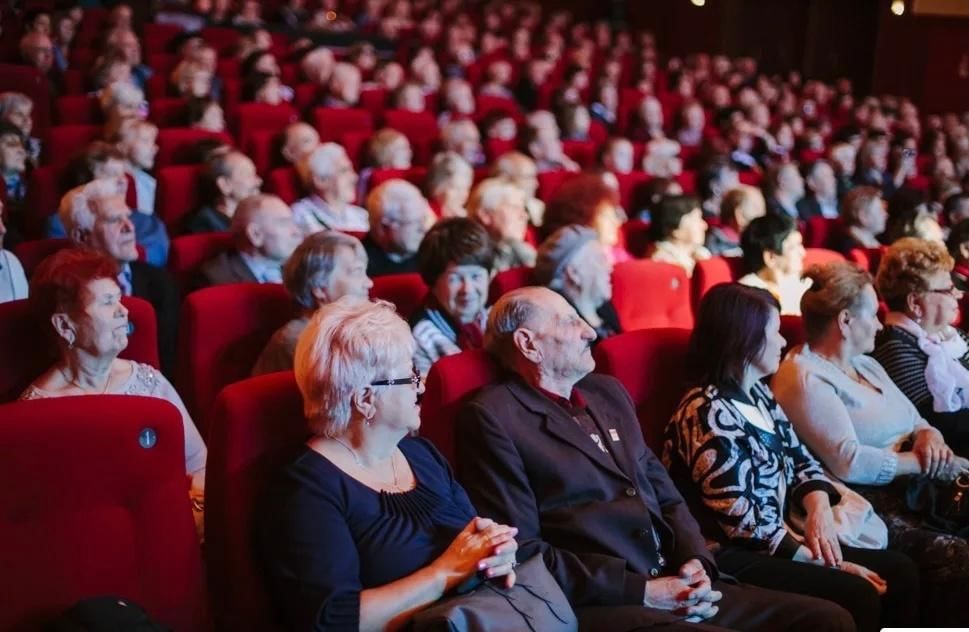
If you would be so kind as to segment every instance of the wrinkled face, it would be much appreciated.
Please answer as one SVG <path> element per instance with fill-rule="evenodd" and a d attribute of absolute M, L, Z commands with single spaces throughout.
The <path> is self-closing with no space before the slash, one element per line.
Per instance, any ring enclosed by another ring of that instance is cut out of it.
<path fill-rule="evenodd" d="M 157 136 L 157 129 L 146 126 L 141 126 L 133 138 L 129 140 L 126 148 L 129 160 L 137 167 L 146 170 L 152 169 L 158 149 L 156 142 Z"/>
<path fill-rule="evenodd" d="M 595 369 L 595 362 L 592 356 L 591 347 L 596 338 L 596 333 L 564 298 L 556 293 L 550 291 L 541 293 L 541 302 L 536 314 L 525 324 L 534 334 L 534 343 L 539 355 L 538 361 L 544 373 L 577 381 Z"/>
<path fill-rule="evenodd" d="M 780 330 L 781 320 L 777 308 L 771 308 L 765 332 L 764 345 L 752 362 L 751 368 L 755 371 L 758 376 L 767 376 L 775 374 L 780 364 L 781 357 L 786 341 L 781 334 Z"/>
<path fill-rule="evenodd" d="M 929 290 L 913 295 L 914 311 L 913 315 L 928 333 L 935 333 L 947 325 L 952 324 L 959 312 L 959 302 L 962 297 L 962 292 L 956 289 L 948 272 L 940 269 L 924 278 Z"/>
<path fill-rule="evenodd" d="M 845 343 L 853 353 L 859 355 L 871 352 L 874 348 L 876 334 L 883 328 L 877 316 L 878 306 L 878 298 L 872 285 L 866 285 L 854 309 L 846 310 L 848 314 Z"/>
<path fill-rule="evenodd" d="M 228 199 L 237 202 L 247 197 L 259 193 L 262 181 L 257 174 L 254 162 L 244 155 L 235 153 L 228 157 L 229 176 L 225 178 L 220 178 L 220 187 L 224 196 Z"/>
<path fill-rule="evenodd" d="M 323 198 L 329 201 L 348 203 L 352 202 L 355 198 L 358 178 L 351 162 L 344 153 L 335 158 L 332 172 L 320 182 L 324 185 L 319 192 Z"/>
<path fill-rule="evenodd" d="M 20 137 L 15 134 L 0 136 L 0 169 L 5 174 L 24 174 L 26 167 L 26 151 Z"/>
<path fill-rule="evenodd" d="M 678 243 L 689 246 L 698 247 L 704 244 L 707 227 L 707 225 L 703 218 L 701 209 L 697 207 L 690 212 L 683 216 L 678 227 L 672 234 L 672 239 Z"/>
<path fill-rule="evenodd" d="M 524 194 L 517 190 L 508 192 L 497 206 L 488 213 L 483 214 L 488 217 L 483 219 L 490 232 L 500 240 L 513 240 L 517 241 L 524 240 L 528 226 L 528 216 L 525 206 L 525 199 Z"/>
<path fill-rule="evenodd" d="M 293 163 L 298 162 L 308 156 L 320 143 L 320 138 L 316 129 L 309 125 L 304 123 L 300 123 L 292 126 L 286 131 L 286 140 L 282 152 L 285 158 Z"/>
<path fill-rule="evenodd" d="M 98 201 L 95 205 L 96 210 L 94 226 L 88 237 L 88 241 L 90 246 L 105 253 L 119 262 L 129 262 L 137 260 L 138 255 L 134 228 L 130 218 L 131 212 L 125 202 L 123 195 L 117 195 Z"/>
<path fill-rule="evenodd" d="M 484 267 L 477 265 L 457 265 L 452 263 L 447 266 L 443 272 L 436 280 L 432 288 L 435 297 L 450 317 L 462 324 L 471 323 L 481 312 L 485 308 L 490 280 L 490 273 Z"/>
<path fill-rule="evenodd" d="M 24 103 L 19 103 L 8 112 L 5 121 L 19 128 L 25 137 L 29 138 L 32 130 L 32 111 L 33 107 L 32 102 L 28 101 Z"/>
<path fill-rule="evenodd" d="M 334 258 L 334 267 L 323 290 L 326 302 L 336 301 L 344 296 L 354 296 L 366 299 L 369 295 L 369 291 L 373 284 L 372 280 L 366 275 L 367 261 L 365 256 L 359 256 L 355 250 L 347 247 L 337 248 Z"/>
<path fill-rule="evenodd" d="M 115 279 L 101 278 L 89 282 L 83 289 L 84 299 L 80 313 L 67 316 L 68 327 L 73 333 L 74 348 L 85 351 L 97 357 L 116 355 L 125 349 L 128 343 L 128 311 L 121 302 L 122 293 Z"/>
<path fill-rule="evenodd" d="M 247 231 L 254 245 L 262 256 L 280 263 L 285 262 L 302 240 L 303 235 L 295 221 L 291 209 L 279 200 L 269 200 L 252 219 L 253 226 Z M 252 228 L 255 228 L 258 234 L 254 240 Z"/>

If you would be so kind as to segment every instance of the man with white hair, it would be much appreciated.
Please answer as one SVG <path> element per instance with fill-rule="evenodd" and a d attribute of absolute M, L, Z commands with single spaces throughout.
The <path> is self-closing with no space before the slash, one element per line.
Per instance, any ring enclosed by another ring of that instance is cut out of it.
<path fill-rule="evenodd" d="M 323 107 L 340 108 L 355 108 L 359 102 L 362 78 L 359 68 L 352 64 L 341 62 L 334 65 L 328 84 L 328 94 L 323 103 Z"/>
<path fill-rule="evenodd" d="M 157 140 L 158 128 L 152 123 L 138 119 L 128 119 L 122 123 L 119 129 L 117 146 L 125 159 L 125 171 L 132 176 L 135 184 L 137 209 L 140 213 L 150 215 L 154 213 L 157 183 L 155 177 L 148 172 L 153 169 L 158 149 Z"/>
<path fill-rule="evenodd" d="M 76 244 L 102 252 L 116 261 L 120 270 L 117 281 L 124 295 L 145 299 L 154 307 L 158 328 L 159 353 L 163 372 L 170 376 L 174 363 L 174 353 L 179 310 L 179 300 L 176 286 L 166 271 L 139 260 L 134 226 L 130 218 L 131 212 L 126 203 L 124 190 L 117 180 L 101 178 L 70 190 L 61 200 L 58 215 L 68 237 Z"/>
<path fill-rule="evenodd" d="M 325 143 L 320 145 L 296 165 L 300 178 L 310 195 L 295 202 L 292 207 L 296 222 L 307 236 L 321 230 L 334 230 L 365 233 L 370 229 L 367 210 L 353 204 L 356 195 L 357 175 L 350 160 L 342 146 L 335 143 Z"/>
<path fill-rule="evenodd" d="M 260 283 L 282 283 L 282 266 L 300 243 L 303 235 L 294 221 L 291 209 L 279 198 L 273 195 L 257 194 L 246 198 L 240 202 L 232 219 L 231 228 L 235 248 L 220 254 L 201 267 L 202 284 L 208 286 L 224 284 L 249 282 Z"/>
<path fill-rule="evenodd" d="M 363 241 L 368 259 L 367 276 L 372 277 L 393 274 L 418 272 L 416 253 L 433 219 L 429 203 L 417 187 L 403 179 L 389 179 L 373 189 L 367 198 L 367 206 L 370 216 L 370 232 Z"/>
<path fill-rule="evenodd" d="M 449 121 L 441 128 L 440 132 L 442 151 L 452 151 L 458 154 L 473 167 L 482 166 L 487 161 L 481 144 L 480 132 L 474 122 L 469 119 L 462 119 Z"/>

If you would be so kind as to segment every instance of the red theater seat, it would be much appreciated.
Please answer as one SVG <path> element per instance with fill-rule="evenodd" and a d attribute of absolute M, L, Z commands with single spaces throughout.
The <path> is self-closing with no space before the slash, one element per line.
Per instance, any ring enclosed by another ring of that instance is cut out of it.
<path fill-rule="evenodd" d="M 407 320 L 422 306 L 428 292 L 428 288 L 418 273 L 406 273 L 378 276 L 373 278 L 373 286 L 370 291 L 371 298 L 383 300 L 393 303 L 401 317 Z"/>
<path fill-rule="evenodd" d="M 648 328 L 667 327 L 692 328 L 693 320 L 690 299 L 690 284 L 684 270 L 678 266 L 646 260 L 637 260 L 617 264 L 612 272 L 613 300 L 622 326 L 625 331 Z"/>
<path fill-rule="evenodd" d="M 200 165 L 180 165 L 160 168 L 156 171 L 157 183 L 156 212 L 165 223 L 168 228 L 170 235 L 179 235 L 182 231 L 182 224 L 184 217 L 195 211 L 200 205 L 200 200 L 198 194 L 199 180 L 204 168 Z"/>
<path fill-rule="evenodd" d="M 413 112 L 401 110 L 385 110 L 384 115 L 384 122 L 385 126 L 399 131 L 405 135 L 410 142 L 414 156 L 414 163 L 419 164 L 425 164 L 431 159 L 432 145 L 438 139 L 439 131 L 436 118 L 431 112 Z"/>
<path fill-rule="evenodd" d="M 278 136 L 280 132 L 276 130 L 257 130 L 248 135 L 248 143 L 242 147 L 242 151 L 252 159 L 258 174 L 262 177 L 267 177 L 270 171 L 279 161 L 274 154 Z"/>
<path fill-rule="evenodd" d="M 242 632 L 269 632 L 280 629 L 274 623 L 271 606 L 253 549 L 252 535 L 254 518 L 267 483 L 297 452 L 308 436 L 302 410 L 302 398 L 290 371 L 251 378 L 226 387 L 219 395 L 214 406 L 208 436 L 209 449 L 206 472 L 206 517 L 205 524 L 207 573 L 215 607 L 213 614 L 218 629 Z"/>
<path fill-rule="evenodd" d="M 337 142 L 345 134 L 349 132 L 361 132 L 369 134 L 373 132 L 374 128 L 373 115 L 368 110 L 360 108 L 328 108 L 323 107 L 314 109 L 313 116 L 314 125 L 320 136 L 321 142 Z"/>
<path fill-rule="evenodd" d="M 743 264 L 742 257 L 713 257 L 709 259 L 697 262 L 692 279 L 692 302 L 695 312 L 704 295 L 714 286 L 721 283 L 727 283 L 735 281 L 742 276 Z"/>
<path fill-rule="evenodd" d="M 305 196 L 302 183 L 295 168 L 291 166 L 274 168 L 269 174 L 267 180 L 267 189 L 279 197 L 285 202 L 290 205 Z"/>
<path fill-rule="evenodd" d="M 28 237 L 39 239 L 45 235 L 45 226 L 46 218 L 57 212 L 61 197 L 63 167 L 39 166 L 29 172 L 25 206 L 30 209 L 25 218 L 25 229 Z"/>
<path fill-rule="evenodd" d="M 833 262 L 845 261 L 845 257 L 839 253 L 832 250 L 821 248 L 814 248 L 808 247 L 806 251 L 804 262 L 805 269 L 814 265 L 824 265 Z"/>
<path fill-rule="evenodd" d="M 45 342 L 54 336 L 48 319 L 38 320 L 27 299 L 0 303 L 0 402 L 12 401 L 18 397 L 29 384 L 51 366 L 56 359 L 52 347 Z M 127 346 L 119 357 L 159 367 L 155 310 L 147 301 L 134 297 L 123 297 L 122 302 L 129 311 L 128 317 L 133 329 Z"/>
<path fill-rule="evenodd" d="M 498 111 L 513 118 L 519 123 L 524 120 L 517 102 L 513 99 L 494 95 L 478 94 L 476 98 L 476 109 L 474 113 L 475 118 L 479 120 L 484 118 L 493 111 Z"/>
<path fill-rule="evenodd" d="M 650 244 L 650 234 L 649 236 L 650 223 L 636 219 L 632 219 L 625 222 L 621 227 L 621 231 L 622 243 L 627 251 L 633 256 L 637 258 L 645 257 Z"/>
<path fill-rule="evenodd" d="M 591 141 L 567 140 L 562 142 L 563 152 L 570 158 L 579 164 L 584 170 L 592 167 L 596 164 L 598 146 Z"/>
<path fill-rule="evenodd" d="M 851 250 L 848 254 L 847 259 L 862 268 L 869 271 L 872 275 L 876 274 L 881 260 L 887 247 L 883 246 L 877 248 L 856 248 Z"/>
<path fill-rule="evenodd" d="M 22 242 L 14 248 L 14 253 L 20 261 L 24 269 L 26 277 L 30 279 L 38 265 L 49 256 L 62 249 L 69 247 L 71 243 L 69 239 L 63 238 L 58 238 L 54 239 L 42 239 Z"/>
<path fill-rule="evenodd" d="M 253 284 L 224 285 L 207 288 L 189 294 L 183 302 L 178 345 L 176 380 L 179 392 L 204 436 L 208 413 L 217 394 L 224 386 L 248 377 L 255 361 L 273 333 L 295 315 L 296 308 L 281 284 Z"/>
<path fill-rule="evenodd" d="M 186 164 L 195 164 L 195 158 L 194 153 L 196 145 L 201 141 L 209 139 L 218 140 L 229 145 L 233 143 L 231 136 L 227 134 L 189 128 L 164 128 L 159 130 L 157 139 L 158 149 L 155 162 L 157 168 Z"/>
<path fill-rule="evenodd" d="M 806 342 L 806 332 L 802 317 L 794 315 L 785 315 L 781 317 L 780 333 L 786 341 L 786 345 L 783 353 L 785 353 L 790 349 Z"/>
<path fill-rule="evenodd" d="M 179 97 L 164 97 L 151 99 L 149 110 L 149 120 L 160 128 L 177 128 L 186 124 L 187 120 L 185 108 L 186 104 L 186 100 Z"/>
<path fill-rule="evenodd" d="M 285 103 L 274 105 L 259 103 L 242 103 L 237 106 L 235 111 L 236 135 L 238 146 L 244 148 L 249 147 L 254 133 L 258 131 L 273 133 L 279 132 L 290 123 L 298 120 L 298 113 L 292 105 Z"/>
<path fill-rule="evenodd" d="M 453 427 L 457 413 L 477 389 L 498 379 L 499 369 L 487 353 L 481 350 L 472 350 L 442 358 L 431 367 L 426 380 L 426 389 L 421 401 L 421 435 L 432 441 L 454 467 L 454 450 Z"/>
<path fill-rule="evenodd" d="M 187 492 L 181 415 L 173 405 L 156 398 L 111 395 L 55 398 L 18 402 L 0 407 L 0 480 L 8 482 L 0 487 L 0 529 L 2 572 L 0 576 L 0 630 L 40 630 L 78 600 L 105 595 L 116 595 L 142 605 L 152 618 L 172 629 L 199 632 L 209 629 L 200 553 Z M 140 445 L 145 430 L 152 430 L 153 444 Z"/>
<path fill-rule="evenodd" d="M 812 217 L 807 222 L 803 230 L 804 244 L 805 248 L 818 248 L 825 247 L 829 239 L 840 222 L 838 219 L 830 219 L 822 217 Z"/>
<path fill-rule="evenodd" d="M 49 85 L 45 77 L 36 69 L 25 65 L 0 63 L 0 92 L 13 91 L 26 94 L 34 104 L 32 113 L 33 127 L 33 134 L 43 136 L 51 125 L 51 98 Z"/>
<path fill-rule="evenodd" d="M 368 185 L 370 190 L 374 189 L 380 184 L 391 179 L 402 179 L 406 180 L 422 190 L 427 177 L 428 169 L 425 167 L 412 167 L 409 169 L 374 169 L 371 173 Z"/>
<path fill-rule="evenodd" d="M 180 236 L 171 240 L 167 267 L 184 294 L 190 289 L 199 268 L 205 262 L 231 247 L 233 238 L 229 232 L 215 232 Z"/>
<path fill-rule="evenodd" d="M 538 198 L 547 203 L 555 193 L 559 186 L 567 180 L 577 175 L 571 172 L 558 170 L 543 172 L 538 174 L 539 185 L 537 194 Z"/>
<path fill-rule="evenodd" d="M 623 333 L 604 340 L 595 347 L 594 354 L 598 372 L 616 377 L 624 386 L 632 398 L 647 445 L 659 455 L 662 450 L 662 437 L 666 425 L 687 388 L 685 373 L 685 357 L 690 334 L 689 329 L 675 328 L 658 328 Z"/>
<path fill-rule="evenodd" d="M 103 129 L 97 125 L 63 125 L 50 128 L 45 142 L 42 160 L 42 164 L 60 167 L 68 164 L 73 157 L 90 143 L 100 138 Z"/>
<path fill-rule="evenodd" d="M 513 290 L 530 285 L 533 268 L 525 266 L 520 266 L 507 269 L 495 275 L 491 282 L 489 289 L 489 304 L 496 302 L 502 295 Z"/>
<path fill-rule="evenodd" d="M 90 95 L 68 95 L 57 98 L 55 109 L 57 113 L 59 125 L 88 125 L 99 124 L 103 121 L 98 97 Z"/>

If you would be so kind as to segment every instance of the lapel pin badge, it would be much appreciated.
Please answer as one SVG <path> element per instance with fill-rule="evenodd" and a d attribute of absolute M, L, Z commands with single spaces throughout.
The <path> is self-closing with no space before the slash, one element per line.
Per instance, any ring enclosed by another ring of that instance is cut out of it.
<path fill-rule="evenodd" d="M 613 442 L 619 442 L 620 438 L 618 433 L 616 429 L 612 428 L 609 429 L 609 434 Z"/>

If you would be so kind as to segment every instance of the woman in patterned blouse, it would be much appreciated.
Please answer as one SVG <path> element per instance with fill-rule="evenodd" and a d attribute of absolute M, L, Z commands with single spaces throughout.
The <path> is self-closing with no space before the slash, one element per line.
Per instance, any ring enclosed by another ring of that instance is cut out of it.
<path fill-rule="evenodd" d="M 722 570 L 752 584 L 829 599 L 851 611 L 859 630 L 874 630 L 882 626 L 912 624 L 916 611 L 918 578 L 913 562 L 902 554 L 883 550 L 887 541 L 886 528 L 865 500 L 842 485 L 832 482 L 800 440 L 762 379 L 776 371 L 785 342 L 780 333 L 779 305 L 768 291 L 737 284 L 722 284 L 712 289 L 703 300 L 686 359 L 695 387 L 686 394 L 667 429 L 663 460 L 691 503 L 706 536 L 722 545 L 717 561 Z"/>

